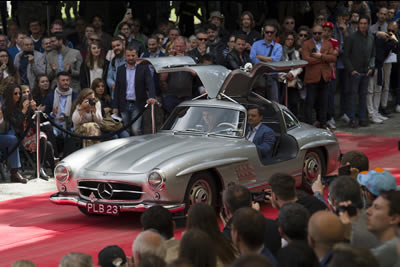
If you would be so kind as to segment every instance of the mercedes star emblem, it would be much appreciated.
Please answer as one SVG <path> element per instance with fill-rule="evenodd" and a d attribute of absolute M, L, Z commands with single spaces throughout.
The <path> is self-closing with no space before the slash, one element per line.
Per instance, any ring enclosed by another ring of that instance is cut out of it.
<path fill-rule="evenodd" d="M 111 199 L 111 198 L 113 195 L 113 189 L 111 184 L 109 183 L 99 183 L 99 184 L 97 188 L 99 195 L 102 199 Z"/>

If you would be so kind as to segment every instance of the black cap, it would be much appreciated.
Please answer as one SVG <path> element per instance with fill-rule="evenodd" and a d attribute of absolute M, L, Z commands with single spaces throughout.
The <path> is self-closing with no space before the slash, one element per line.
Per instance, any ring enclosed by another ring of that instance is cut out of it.
<path fill-rule="evenodd" d="M 112 246 L 108 246 L 104 248 L 99 252 L 98 257 L 98 264 L 102 267 L 112 267 L 121 266 L 121 265 L 126 263 L 127 261 L 126 256 L 124 252 L 119 246 L 113 245 Z"/>

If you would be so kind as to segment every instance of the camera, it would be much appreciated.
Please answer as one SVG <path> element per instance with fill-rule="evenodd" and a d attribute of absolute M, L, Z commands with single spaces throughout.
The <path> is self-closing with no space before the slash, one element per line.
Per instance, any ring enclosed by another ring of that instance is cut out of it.
<path fill-rule="evenodd" d="M 266 200 L 265 196 L 271 196 L 271 193 L 266 191 L 263 191 L 259 192 L 253 192 L 251 193 L 252 199 L 252 201 L 259 202 L 264 202 Z"/>
<path fill-rule="evenodd" d="M 23 51 L 23 55 L 25 56 L 30 55 L 32 55 L 33 57 L 34 53 L 33 51 Z"/>
<path fill-rule="evenodd" d="M 89 98 L 88 101 L 89 105 L 94 106 L 95 106 L 96 103 L 95 102 L 93 99 Z"/>
<path fill-rule="evenodd" d="M 350 217 L 356 216 L 357 214 L 357 207 L 353 205 L 348 205 L 350 206 L 345 207 L 347 206 L 340 206 L 336 207 L 336 212 L 339 216 L 339 212 L 347 212 Z"/>

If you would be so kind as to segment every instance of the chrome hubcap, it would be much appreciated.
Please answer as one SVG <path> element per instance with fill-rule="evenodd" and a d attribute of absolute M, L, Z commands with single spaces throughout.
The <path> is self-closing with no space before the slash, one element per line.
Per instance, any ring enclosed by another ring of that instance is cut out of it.
<path fill-rule="evenodd" d="M 206 181 L 202 180 L 198 180 L 193 185 L 190 191 L 189 199 L 191 205 L 198 203 L 202 203 L 211 204 L 211 190 L 210 186 Z"/>
<path fill-rule="evenodd" d="M 318 176 L 322 172 L 321 167 L 321 162 L 318 155 L 314 152 L 310 152 L 306 157 L 304 164 L 304 167 L 303 172 L 307 182 L 311 185 Z"/>

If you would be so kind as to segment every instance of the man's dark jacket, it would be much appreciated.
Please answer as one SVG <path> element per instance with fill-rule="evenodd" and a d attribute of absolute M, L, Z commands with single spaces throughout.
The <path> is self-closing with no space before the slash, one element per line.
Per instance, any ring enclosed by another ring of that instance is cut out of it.
<path fill-rule="evenodd" d="M 148 98 L 156 98 L 153 78 L 147 65 L 137 64 L 135 74 L 135 86 L 136 104 L 139 111 L 143 109 L 145 105 Z M 117 70 L 116 80 L 115 87 L 114 98 L 112 102 L 112 108 L 115 108 L 119 110 L 119 112 L 125 112 L 127 103 L 126 100 L 127 79 L 126 72 L 126 65 L 121 65 Z"/>

